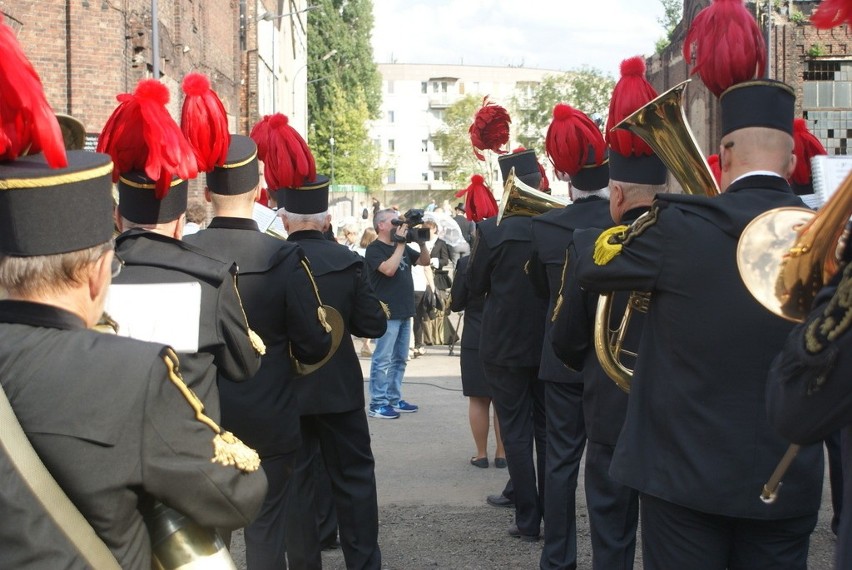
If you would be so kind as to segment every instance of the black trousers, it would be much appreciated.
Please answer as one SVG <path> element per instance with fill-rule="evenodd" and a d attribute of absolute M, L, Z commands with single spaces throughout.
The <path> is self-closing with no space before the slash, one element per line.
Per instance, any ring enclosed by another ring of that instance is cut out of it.
<path fill-rule="evenodd" d="M 248 570 L 281 570 L 287 568 L 286 553 L 286 515 L 290 483 L 297 452 L 286 453 L 286 454 L 262 457 L 261 465 L 268 481 L 268 490 L 259 514 L 255 520 L 244 529 L 246 553 L 246 562 Z"/>
<path fill-rule="evenodd" d="M 545 486 L 544 469 L 546 458 L 546 426 L 544 404 L 544 387 L 538 379 L 538 367 L 505 367 L 484 363 L 485 373 L 499 421 L 514 495 L 516 523 L 521 533 L 527 535 L 539 535 L 540 531 Z M 533 459 L 533 447 L 535 443 L 536 460 Z"/>
<path fill-rule="evenodd" d="M 787 519 L 767 520 L 737 518 L 705 513 L 686 508 L 645 494 L 640 494 L 640 508 L 642 523 L 643 564 L 644 570 L 669 570 L 679 568 L 695 570 L 806 570 L 810 535 L 817 523 L 817 514 Z"/>
<path fill-rule="evenodd" d="M 550 382 L 544 381 L 547 449 L 545 473 L 544 545 L 540 563 L 541 570 L 574 570 L 577 566 L 576 511 L 576 492 L 581 460 L 586 442 L 586 435 L 583 412 L 583 384 Z"/>
<path fill-rule="evenodd" d="M 291 566 L 295 570 L 322 568 L 320 534 L 317 525 L 317 487 L 314 475 L 313 449 L 319 446 L 331 484 L 339 531 L 339 537 L 347 569 L 381 569 L 381 554 L 378 544 L 378 510 L 374 464 L 365 409 L 360 408 L 349 412 L 304 416 L 300 419 L 303 444 L 300 449 L 292 482 L 288 513 L 288 521 L 292 530 L 288 532 L 287 551 Z"/>
<path fill-rule="evenodd" d="M 639 496 L 638 492 L 617 482 L 610 477 L 609 470 L 614 450 L 614 446 L 597 443 L 590 440 L 587 443 L 585 467 L 585 490 L 590 524 L 593 570 L 631 570 L 634 565 L 636 537 L 639 515 Z"/>

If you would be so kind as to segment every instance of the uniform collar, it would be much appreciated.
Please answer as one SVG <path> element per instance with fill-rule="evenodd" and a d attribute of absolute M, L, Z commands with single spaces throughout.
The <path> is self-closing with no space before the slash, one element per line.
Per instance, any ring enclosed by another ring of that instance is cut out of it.
<path fill-rule="evenodd" d="M 250 230 L 259 231 L 259 228 L 255 220 L 248 218 L 244 218 L 220 216 L 216 216 L 211 221 L 207 228 L 220 228 L 229 229 Z"/>
<path fill-rule="evenodd" d="M 50 305 L 26 301 L 2 300 L 0 304 L 0 322 L 69 330 L 82 330 L 86 328 L 83 319 L 69 311 Z"/>
<path fill-rule="evenodd" d="M 326 239 L 325 235 L 321 231 L 315 230 L 301 230 L 288 234 L 288 241 L 298 241 L 308 239 L 316 239 L 326 241 L 331 241 Z"/>

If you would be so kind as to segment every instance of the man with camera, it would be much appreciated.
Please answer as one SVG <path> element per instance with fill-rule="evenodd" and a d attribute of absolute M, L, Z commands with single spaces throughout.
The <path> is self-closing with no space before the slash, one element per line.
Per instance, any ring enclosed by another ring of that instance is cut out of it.
<path fill-rule="evenodd" d="M 373 219 L 378 238 L 367 247 L 365 254 L 375 292 L 382 303 L 388 318 L 387 332 L 376 341 L 376 346 L 372 359 L 370 375 L 370 416 L 382 419 L 397 419 L 401 413 L 417 412 L 418 407 L 401 399 L 401 385 L 406 366 L 411 330 L 411 319 L 415 314 L 414 289 L 411 269 L 413 265 L 430 265 L 430 253 L 425 243 L 428 235 L 424 237 L 416 228 L 422 222 L 423 210 L 409 210 L 402 219 L 395 210 L 385 209 L 378 212 Z M 416 241 L 420 247 L 420 252 L 405 244 Z"/>

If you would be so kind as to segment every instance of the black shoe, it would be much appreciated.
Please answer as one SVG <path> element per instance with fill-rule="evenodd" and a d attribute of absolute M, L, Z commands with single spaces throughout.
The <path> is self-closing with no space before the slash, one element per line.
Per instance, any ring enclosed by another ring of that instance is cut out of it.
<path fill-rule="evenodd" d="M 509 527 L 507 531 L 510 536 L 517 538 L 525 542 L 537 542 L 540 538 L 540 534 L 528 535 L 522 534 L 516 524 L 514 524 Z"/>
<path fill-rule="evenodd" d="M 321 550 L 325 551 L 334 550 L 340 547 L 340 543 L 336 535 L 332 537 L 327 539 L 321 542 L 320 547 L 321 545 Z"/>
<path fill-rule="evenodd" d="M 496 468 L 507 468 L 507 462 L 505 458 L 502 458 L 498 457 L 494 459 L 494 464 Z"/>
<path fill-rule="evenodd" d="M 501 494 L 496 495 L 489 495 L 486 500 L 488 504 L 497 507 L 514 507 L 514 501 L 508 498 Z"/>

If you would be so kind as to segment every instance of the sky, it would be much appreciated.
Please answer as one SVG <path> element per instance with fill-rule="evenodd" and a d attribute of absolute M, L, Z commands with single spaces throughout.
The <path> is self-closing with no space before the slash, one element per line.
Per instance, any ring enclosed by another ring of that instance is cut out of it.
<path fill-rule="evenodd" d="M 373 0 L 375 23 L 372 40 L 376 63 L 421 63 L 510 66 L 556 70 L 569 70 L 588 65 L 618 78 L 620 61 L 636 55 L 652 55 L 656 41 L 665 34 L 658 20 L 664 14 L 660 0 Z"/>

